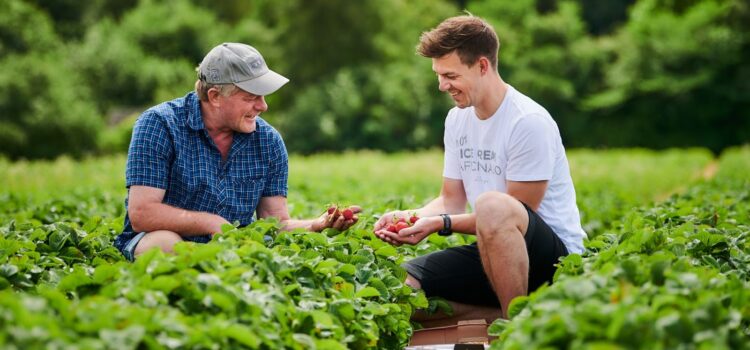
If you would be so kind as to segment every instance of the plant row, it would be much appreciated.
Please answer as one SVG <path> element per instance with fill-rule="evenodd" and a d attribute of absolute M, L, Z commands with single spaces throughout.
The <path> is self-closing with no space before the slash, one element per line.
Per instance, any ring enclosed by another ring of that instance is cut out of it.
<path fill-rule="evenodd" d="M 569 256 L 562 261 L 554 284 L 525 297 L 515 299 L 510 308 L 511 321 L 496 321 L 491 330 L 500 338 L 491 345 L 493 349 L 547 348 L 570 349 L 614 349 L 637 348 L 662 349 L 750 349 L 750 335 L 750 182 L 746 175 L 750 165 L 750 151 L 746 148 L 734 151 L 722 158 L 721 165 L 728 164 L 717 179 L 697 186 L 656 206 L 636 209 L 623 216 L 615 225 L 615 229 L 588 242 L 586 254 Z"/>

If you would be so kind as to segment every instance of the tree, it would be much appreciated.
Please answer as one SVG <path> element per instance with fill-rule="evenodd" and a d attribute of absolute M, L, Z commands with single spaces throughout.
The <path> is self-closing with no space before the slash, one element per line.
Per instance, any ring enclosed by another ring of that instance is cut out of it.
<path fill-rule="evenodd" d="M 596 136 L 591 143 L 618 146 L 672 147 L 677 146 L 705 146 L 717 152 L 725 147 L 750 141 L 750 119 L 747 112 L 750 107 L 750 72 L 745 59 L 749 55 L 750 11 L 746 2 L 739 0 L 713 0 L 682 2 L 663 0 L 642 0 L 634 6 L 628 23 L 616 37 L 615 60 L 605 76 L 606 89 L 593 95 L 583 103 L 593 112 L 592 127 Z M 605 131 L 614 129 L 622 131 L 618 136 Z"/>

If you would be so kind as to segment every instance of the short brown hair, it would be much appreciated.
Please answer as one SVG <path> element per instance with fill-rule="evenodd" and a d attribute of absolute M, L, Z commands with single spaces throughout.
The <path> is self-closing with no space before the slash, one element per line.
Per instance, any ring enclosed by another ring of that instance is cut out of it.
<path fill-rule="evenodd" d="M 492 26 L 481 18 L 470 15 L 464 15 L 448 18 L 431 31 L 422 33 L 416 53 L 429 58 L 439 58 L 456 51 L 462 63 L 468 66 L 473 66 L 482 55 L 488 58 L 493 68 L 497 71 L 497 58 L 499 46 L 499 40 Z"/>
<path fill-rule="evenodd" d="M 225 97 L 230 96 L 239 91 L 239 89 L 236 85 L 232 84 L 211 84 L 199 79 L 195 84 L 195 91 L 201 101 L 208 101 L 208 91 L 212 88 L 217 88 L 220 95 Z"/>

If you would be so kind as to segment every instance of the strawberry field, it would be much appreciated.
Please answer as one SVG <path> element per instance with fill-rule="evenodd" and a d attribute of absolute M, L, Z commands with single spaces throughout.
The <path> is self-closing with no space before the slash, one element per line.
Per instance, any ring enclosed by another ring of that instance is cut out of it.
<path fill-rule="evenodd" d="M 370 233 L 378 214 L 389 210 L 415 208 L 439 193 L 443 154 L 438 151 L 386 155 L 366 152 L 290 157 L 289 206 L 293 217 L 319 216 L 329 203 L 362 205 L 359 223 L 344 232 L 279 232 L 276 221 L 261 221 L 241 229 L 229 227 L 210 244 L 179 244 L 173 256 L 151 251 L 130 264 L 112 246 L 113 237 L 122 229 L 124 198 L 124 155 L 76 161 L 64 157 L 51 162 L 12 162 L 0 159 L 0 347 L 6 349 L 315 349 L 403 349 L 416 326 L 408 320 L 414 308 L 435 307 L 437 303 L 405 285 L 402 261 L 444 247 L 471 241 L 473 237 L 456 235 L 447 238 L 434 235 L 418 246 L 395 248 L 380 241 Z M 569 151 L 569 156 L 584 227 L 589 234 L 586 253 L 563 259 L 554 284 L 511 303 L 511 320 L 495 322 L 490 330 L 500 337 L 491 346 L 497 349 L 550 348 L 750 349 L 750 147 L 727 150 L 719 158 L 702 149 L 658 151 L 639 150 Z"/>

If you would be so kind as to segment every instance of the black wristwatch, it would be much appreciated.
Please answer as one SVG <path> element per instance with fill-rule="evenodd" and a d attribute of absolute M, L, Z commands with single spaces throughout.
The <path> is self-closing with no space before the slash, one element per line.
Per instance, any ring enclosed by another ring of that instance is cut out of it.
<path fill-rule="evenodd" d="M 441 230 L 437 231 L 440 236 L 450 236 L 453 232 L 451 228 L 452 226 L 451 220 L 449 215 L 447 214 L 442 214 L 440 215 L 443 219 L 444 226 Z"/>

